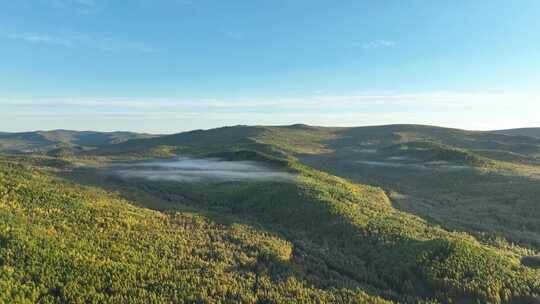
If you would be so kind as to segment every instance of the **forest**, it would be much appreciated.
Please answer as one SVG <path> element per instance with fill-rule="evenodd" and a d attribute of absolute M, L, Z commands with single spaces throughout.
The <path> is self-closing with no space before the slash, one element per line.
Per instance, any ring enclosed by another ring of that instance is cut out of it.
<path fill-rule="evenodd" d="M 421 138 L 426 133 L 418 133 L 414 136 L 380 130 L 345 137 L 342 129 L 321 129 L 297 125 L 283 128 L 235 127 L 170 136 L 135 139 L 61 155 L 42 152 L 4 154 L 0 161 L 0 302 L 11 303 L 540 303 L 540 266 L 538 251 L 538 222 L 534 217 L 534 156 L 528 156 L 528 162 L 516 162 L 482 153 L 482 148 L 459 145 L 459 136 L 446 134 L 439 140 Z M 284 179 L 201 179 L 186 181 L 118 175 L 111 168 L 155 170 L 156 161 L 173 161 L 180 156 L 204 160 L 213 168 L 195 168 L 192 162 L 172 170 L 235 170 L 237 165 L 259 172 L 280 172 L 292 177 Z M 511 213 L 497 200 L 486 206 L 489 201 L 473 191 L 480 185 L 489 190 L 511 179 L 517 181 L 498 191 L 524 191 L 522 201 L 514 203 L 530 210 L 529 214 Z M 399 166 L 370 166 L 360 162 L 358 168 L 343 162 L 345 158 L 350 161 L 398 162 Z M 465 215 L 476 207 L 479 214 L 489 207 L 489 214 L 480 221 Z M 504 227 L 495 223 L 508 214 Z M 357 151 L 376 147 L 377 153 Z M 471 202 L 464 211 L 460 200 Z M 448 187 L 449 180 L 464 180 Z M 448 166 L 458 166 L 460 170 L 449 170 Z"/>

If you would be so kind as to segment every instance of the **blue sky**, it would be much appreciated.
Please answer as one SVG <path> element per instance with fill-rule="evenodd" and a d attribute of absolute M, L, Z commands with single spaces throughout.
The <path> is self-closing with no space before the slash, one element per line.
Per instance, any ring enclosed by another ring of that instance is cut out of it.
<path fill-rule="evenodd" d="M 64 128 L 68 129 L 127 130 L 163 133 L 238 124 L 277 124 L 304 123 L 321 125 L 348 126 L 399 123 L 418 123 L 475 129 L 487 129 L 540 126 L 540 0 L 461 0 L 345 1 L 291 0 L 137 0 L 127 1 L 89 0 L 21 0 L 0 2 L 0 131 L 11 131 Z"/>

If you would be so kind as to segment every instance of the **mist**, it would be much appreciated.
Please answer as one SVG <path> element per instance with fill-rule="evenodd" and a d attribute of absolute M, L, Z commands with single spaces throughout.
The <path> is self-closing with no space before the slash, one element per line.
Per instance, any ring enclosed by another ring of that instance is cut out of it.
<path fill-rule="evenodd" d="M 471 166 L 461 165 L 454 165 L 450 163 L 446 162 L 438 162 L 436 161 L 420 163 L 410 163 L 390 161 L 358 160 L 356 163 L 373 167 L 399 168 L 409 169 L 424 170 L 441 170 L 450 171 L 471 169 Z M 406 160 L 405 158 L 396 157 L 388 159 L 395 160 Z"/>
<path fill-rule="evenodd" d="M 130 179 L 135 178 L 156 181 L 197 182 L 246 181 L 290 181 L 294 178 L 292 174 L 284 171 L 271 168 L 262 163 L 251 161 L 227 161 L 215 158 L 202 159 L 190 158 L 181 158 L 176 160 L 166 161 L 153 161 L 133 163 L 119 165 L 109 168 L 109 173 L 124 179 Z"/>

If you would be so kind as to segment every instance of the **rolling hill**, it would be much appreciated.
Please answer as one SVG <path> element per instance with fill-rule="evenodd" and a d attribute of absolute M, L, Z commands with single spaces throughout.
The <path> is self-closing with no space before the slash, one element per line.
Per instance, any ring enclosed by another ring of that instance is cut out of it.
<path fill-rule="evenodd" d="M 298 176 L 294 182 L 226 182 L 217 184 L 128 181 L 94 175 L 86 168 L 65 173 L 64 180 L 52 176 L 41 169 L 28 167 L 19 161 L 7 159 L 1 163 L 0 254 L 2 265 L 0 276 L 0 299 L 7 301 L 24 301 L 52 303 L 90 301 L 107 303 L 166 302 L 211 302 L 284 303 L 340 302 L 345 303 L 427 302 L 478 302 L 537 303 L 540 298 L 540 271 L 521 263 L 519 255 L 481 244 L 469 236 L 433 227 L 419 218 L 394 209 L 385 193 L 379 188 L 357 185 L 291 161 L 273 159 L 255 152 L 229 153 L 229 159 L 267 159 L 271 164 Z M 144 206 L 162 211 L 158 212 L 135 206 Z M 115 196 L 107 188 L 117 189 Z"/>
<path fill-rule="evenodd" d="M 128 140 L 140 138 L 148 138 L 153 137 L 153 135 L 128 132 L 104 132 L 82 131 L 57 130 L 51 131 L 44 131 L 13 133 L 0 133 L 0 152 L 26 153 L 31 152 L 48 152 L 52 150 L 61 149 L 68 150 L 72 148 L 83 150 L 83 147 L 90 148 L 110 144 L 120 143 Z"/>
<path fill-rule="evenodd" d="M 156 138 L 135 140 L 103 147 L 89 153 L 109 156 L 128 155 L 151 157 L 173 157 L 177 155 L 205 155 L 211 152 L 246 150 L 257 150 L 276 157 L 296 159 L 300 162 L 355 182 L 379 186 L 389 193 L 395 193 L 393 199 L 394 205 L 404 211 L 419 215 L 437 225 L 470 233 L 490 243 L 511 242 L 535 249 L 540 249 L 540 227 L 535 217 L 540 216 L 537 211 L 538 179 L 540 175 L 540 139 L 518 136 L 417 125 L 396 125 L 350 128 L 331 128 L 300 125 L 277 127 L 251 126 L 238 126 L 183 133 Z"/>
<path fill-rule="evenodd" d="M 526 136 L 531 137 L 540 138 L 540 128 L 519 128 L 517 129 L 512 129 L 493 131 L 493 133 L 495 133 L 508 135 L 515 136 Z"/>
<path fill-rule="evenodd" d="M 294 125 L 278 127 L 256 126 L 241 126 L 227 127 L 208 130 L 199 130 L 154 138 L 129 141 L 102 147 L 99 153 L 104 154 L 127 153 L 140 153 L 147 152 L 158 147 L 174 147 L 179 153 L 186 152 L 191 153 L 196 151 L 196 146 L 233 149 L 251 144 L 271 146 L 275 151 L 287 154 L 323 154 L 330 151 L 337 153 L 383 148 L 391 145 L 416 141 L 432 142 L 465 149 L 497 159 L 501 159 L 520 156 L 532 159 L 540 154 L 540 139 L 529 137 L 507 135 L 489 132 L 470 131 L 418 125 L 396 125 L 350 128 L 340 128 L 318 127 L 303 125 Z"/>
<path fill-rule="evenodd" d="M 189 132 L 103 145 L 91 150 L 80 149 L 66 158 L 62 154 L 3 156 L 0 163 L 0 302 L 204 303 L 540 303 L 540 228 L 538 206 L 540 171 L 536 161 L 539 141 L 535 138 L 411 125 L 401 125 L 355 128 L 329 128 L 296 125 L 279 127 L 239 126 Z M 168 178 L 179 172 L 215 174 L 217 167 L 199 167 L 203 159 L 219 160 L 224 180 L 183 180 Z M 292 176 L 287 179 L 235 179 L 239 163 L 256 175 L 261 167 Z M 155 159 L 171 164 L 157 172 Z M 143 173 L 126 177 L 111 169 Z M 192 162 L 177 164 L 178 157 Z"/>

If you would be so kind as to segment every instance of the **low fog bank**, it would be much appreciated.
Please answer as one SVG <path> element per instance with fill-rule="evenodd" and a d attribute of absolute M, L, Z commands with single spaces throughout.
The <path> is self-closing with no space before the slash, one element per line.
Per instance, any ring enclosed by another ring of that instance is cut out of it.
<path fill-rule="evenodd" d="M 153 161 L 133 163 L 119 165 L 109 168 L 109 173 L 126 179 L 133 178 L 140 178 L 155 181 L 168 181 L 189 182 L 212 181 L 293 181 L 293 175 L 289 173 L 270 168 L 261 163 L 250 161 L 227 161 L 215 158 L 207 159 L 183 158 L 169 161 Z"/>
<path fill-rule="evenodd" d="M 425 170 L 439 170 L 452 171 L 472 169 L 472 166 L 458 165 L 454 165 L 450 163 L 446 162 L 439 161 L 420 163 L 406 163 L 402 162 L 380 161 L 361 160 L 356 162 L 356 163 L 373 167 L 402 168 L 408 169 Z M 405 160 L 405 158 L 396 157 L 388 159 L 399 160 Z"/>

